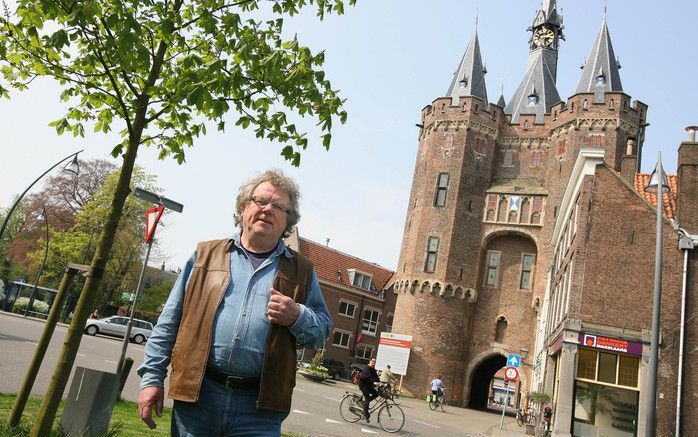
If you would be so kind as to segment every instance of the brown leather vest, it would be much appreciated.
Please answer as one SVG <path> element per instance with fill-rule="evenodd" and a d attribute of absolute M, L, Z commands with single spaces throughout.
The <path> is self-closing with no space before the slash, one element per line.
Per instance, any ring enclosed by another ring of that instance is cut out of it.
<path fill-rule="evenodd" d="M 210 349 L 214 317 L 231 279 L 230 266 L 232 239 L 204 241 L 197 245 L 196 259 L 185 292 L 181 320 L 173 349 L 171 362 L 172 370 L 169 392 L 170 398 L 193 403 L 198 400 Z M 266 342 L 257 409 L 289 413 L 296 372 L 296 347 L 295 338 L 287 327 L 271 323 Z M 307 290 L 313 269 L 312 262 L 294 250 L 291 259 L 281 254 L 279 267 L 273 286 L 276 290 L 300 303 L 305 303 Z"/>

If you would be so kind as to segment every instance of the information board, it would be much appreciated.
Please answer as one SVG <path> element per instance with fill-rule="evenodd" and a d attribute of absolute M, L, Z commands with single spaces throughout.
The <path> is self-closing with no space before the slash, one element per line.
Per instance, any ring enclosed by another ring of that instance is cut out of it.
<path fill-rule="evenodd" d="M 384 369 L 386 365 L 390 365 L 393 374 L 402 375 L 406 375 L 410 352 L 412 345 L 412 336 L 392 333 L 381 333 L 381 337 L 379 343 L 377 356 L 376 369 L 380 370 Z"/>

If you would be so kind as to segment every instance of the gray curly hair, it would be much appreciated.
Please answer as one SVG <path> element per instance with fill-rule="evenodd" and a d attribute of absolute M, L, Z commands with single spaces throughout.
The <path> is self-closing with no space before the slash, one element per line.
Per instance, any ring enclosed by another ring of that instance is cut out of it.
<path fill-rule="evenodd" d="M 234 219 L 235 225 L 240 225 L 242 218 L 242 213 L 244 209 L 251 200 L 254 190 L 261 184 L 265 182 L 271 183 L 274 187 L 287 193 L 291 202 L 288 207 L 286 227 L 282 236 L 285 238 L 291 235 L 293 227 L 299 222 L 300 218 L 299 206 L 300 194 L 300 189 L 297 183 L 291 178 L 287 176 L 279 169 L 270 169 L 242 183 L 239 190 L 236 201 L 236 211 L 234 214 Z"/>

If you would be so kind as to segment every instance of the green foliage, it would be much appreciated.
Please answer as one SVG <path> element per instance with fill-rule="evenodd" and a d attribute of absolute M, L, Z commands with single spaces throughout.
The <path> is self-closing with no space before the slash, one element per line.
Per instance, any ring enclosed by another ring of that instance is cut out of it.
<path fill-rule="evenodd" d="M 28 297 L 20 297 L 15 300 L 11 312 L 16 313 L 24 313 L 28 305 L 30 298 Z M 32 311 L 34 312 L 48 314 L 49 308 L 48 303 L 41 300 L 35 298 L 34 302 L 32 304 Z M 31 290 L 31 288 L 28 289 Z"/>
<path fill-rule="evenodd" d="M 26 218 L 26 212 L 22 202 L 20 202 L 12 213 L 12 214 L 0 241 L 0 259 L 4 259 L 8 247 L 14 238 Z M 9 206 L 0 210 L 0 227 L 5 218 L 11 206 Z M 12 204 L 16 201 L 17 197 L 13 197 Z"/>
<path fill-rule="evenodd" d="M 69 262 L 86 263 L 94 254 L 95 242 L 99 233 L 105 226 L 116 188 L 119 171 L 106 175 L 105 181 L 95 192 L 76 215 L 75 224 L 65 232 L 59 232 L 50 227 L 50 240 L 47 264 L 43 274 L 44 283 L 51 286 L 58 287 L 65 267 Z M 122 291 L 134 290 L 142 264 L 141 256 L 144 250 L 143 231 L 145 211 L 153 205 L 129 195 L 125 202 L 120 222 L 116 232 L 113 249 L 106 267 L 96 307 L 100 307 L 116 298 L 120 298 Z M 132 178 L 133 184 L 155 192 L 159 191 L 155 184 L 155 177 L 136 166 Z M 44 259 L 44 239 L 42 238 L 37 250 L 27 255 L 37 266 Z"/>
<path fill-rule="evenodd" d="M 173 286 L 173 282 L 164 282 L 152 286 L 143 290 L 142 293 L 143 298 L 138 305 L 138 309 L 141 311 L 154 312 L 160 312 L 163 306 L 166 301 Z"/>
<path fill-rule="evenodd" d="M 530 401 L 539 405 L 544 405 L 549 403 L 552 397 L 548 394 L 543 392 L 534 391 L 529 393 L 528 398 Z"/>
<path fill-rule="evenodd" d="M 38 0 L 18 0 L 16 9 L 0 20 L 0 74 L 6 81 L 5 87 L 0 83 L 0 95 L 8 96 L 8 88 L 23 90 L 37 76 L 53 77 L 64 87 L 61 97 L 69 106 L 63 117 L 51 123 L 58 134 L 71 133 L 75 136 L 84 136 L 85 129 L 106 133 L 116 128 L 123 139 L 111 152 L 115 157 L 125 152 L 126 148 L 144 144 L 159 148 L 161 158 L 171 156 L 181 164 L 185 159 L 185 148 L 194 145 L 194 139 L 207 133 L 207 122 L 214 122 L 218 130 L 225 130 L 225 115 L 231 110 L 237 114 L 234 125 L 254 129 L 256 136 L 285 144 L 280 153 L 295 165 L 300 165 L 300 152 L 308 146 L 307 134 L 299 131 L 283 108 L 291 110 L 291 116 L 313 117 L 321 130 L 322 147 L 329 148 L 333 121 L 346 122 L 347 114 L 342 108 L 343 102 L 321 69 L 325 52 L 314 53 L 295 38 L 286 41 L 281 37 L 285 16 L 293 16 L 305 7 L 314 6 L 320 19 L 329 13 L 343 14 L 345 3 L 354 4 L 356 0 L 277 0 L 270 4 L 262 0 L 217 0 L 130 2 L 119 0 L 96 0 L 53 2 Z"/>

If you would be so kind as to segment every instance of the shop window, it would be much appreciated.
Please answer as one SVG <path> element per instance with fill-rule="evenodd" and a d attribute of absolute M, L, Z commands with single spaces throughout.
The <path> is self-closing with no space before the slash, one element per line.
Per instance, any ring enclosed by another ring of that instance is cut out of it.
<path fill-rule="evenodd" d="M 636 357 L 632 357 L 623 355 L 619 355 L 618 384 L 629 387 L 638 387 L 638 379 L 639 361 Z"/>
<path fill-rule="evenodd" d="M 580 437 L 612 436 L 617 437 L 636 437 L 637 428 L 639 392 L 615 387 L 607 386 L 581 381 L 575 381 L 573 422 L 573 435 Z"/>
<path fill-rule="evenodd" d="M 439 207 L 444 207 L 446 202 L 446 197 L 449 181 L 449 173 L 439 173 L 437 179 L 436 196 L 435 194 L 434 206 Z"/>
<path fill-rule="evenodd" d="M 596 375 L 596 365 L 597 353 L 595 350 L 589 349 L 579 348 L 578 360 L 577 377 L 587 379 L 594 380 Z"/>
<path fill-rule="evenodd" d="M 487 265 L 485 281 L 485 285 L 493 287 L 496 286 L 501 252 L 497 251 L 487 251 Z"/>
<path fill-rule="evenodd" d="M 425 272 L 434 272 L 436 266 L 438 249 L 439 241 L 438 237 L 429 237 L 427 247 L 427 253 L 425 265 Z"/>
<path fill-rule="evenodd" d="M 617 354 L 611 353 L 599 352 L 599 361 L 597 381 L 615 384 L 616 382 Z"/>

